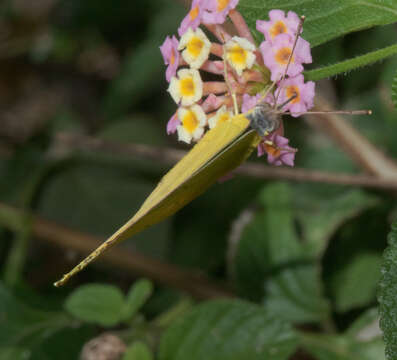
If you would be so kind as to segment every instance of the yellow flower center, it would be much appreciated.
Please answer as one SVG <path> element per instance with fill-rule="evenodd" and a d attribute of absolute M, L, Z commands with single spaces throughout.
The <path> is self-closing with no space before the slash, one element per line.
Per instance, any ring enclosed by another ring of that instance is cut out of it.
<path fill-rule="evenodd" d="M 280 34 L 287 33 L 287 28 L 285 24 L 285 23 L 280 20 L 273 25 L 270 30 L 271 37 L 273 38 L 278 35 Z"/>
<path fill-rule="evenodd" d="M 280 64 L 283 65 L 287 65 L 289 57 L 290 57 L 292 50 L 292 49 L 288 47 L 285 47 L 278 50 L 275 56 L 275 60 Z M 291 58 L 291 63 L 295 62 L 294 61 L 294 57 Z"/>
<path fill-rule="evenodd" d="M 228 52 L 230 59 L 232 62 L 232 63 L 241 65 L 245 66 L 247 61 L 247 53 L 240 45 L 236 44 L 233 47 L 228 50 Z"/>
<path fill-rule="evenodd" d="M 269 144 L 265 143 L 264 146 L 265 151 L 270 155 L 276 158 L 281 155 L 281 149 L 280 149 L 274 144 Z"/>
<path fill-rule="evenodd" d="M 299 88 L 296 86 L 291 85 L 286 88 L 286 93 L 287 99 L 289 99 L 294 96 L 296 96 L 296 98 L 291 101 L 292 104 L 299 103 L 300 101 L 300 95 Z"/>
<path fill-rule="evenodd" d="M 199 122 L 194 112 L 189 110 L 190 111 L 187 111 L 182 120 L 183 126 L 185 130 L 191 134 L 195 131 L 199 124 Z"/>
<path fill-rule="evenodd" d="M 175 53 L 173 48 L 171 51 L 170 63 L 172 66 L 175 62 Z"/>
<path fill-rule="evenodd" d="M 180 91 L 182 95 L 183 96 L 187 97 L 192 96 L 195 94 L 195 88 L 193 78 L 189 77 L 180 80 Z"/>
<path fill-rule="evenodd" d="M 197 37 L 193 37 L 189 43 L 187 45 L 187 51 L 194 57 L 198 57 L 202 51 L 203 47 L 204 47 L 204 43 L 201 39 Z"/>
<path fill-rule="evenodd" d="M 192 8 L 189 13 L 190 18 L 192 21 L 196 19 L 199 13 L 199 7 L 197 6 L 193 8 Z"/>
<path fill-rule="evenodd" d="M 229 4 L 230 0 L 218 0 L 217 3 L 217 11 L 220 12 L 224 10 L 227 6 Z"/>

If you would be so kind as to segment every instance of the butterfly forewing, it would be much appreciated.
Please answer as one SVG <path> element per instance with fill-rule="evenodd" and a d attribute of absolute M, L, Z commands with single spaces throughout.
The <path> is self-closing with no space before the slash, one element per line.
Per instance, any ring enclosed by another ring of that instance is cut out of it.
<path fill-rule="evenodd" d="M 134 216 L 104 243 L 94 251 L 55 285 L 59 286 L 65 283 L 72 276 L 80 271 L 109 247 L 132 236 L 150 226 L 172 215 L 206 190 L 220 177 L 231 171 L 239 165 L 248 157 L 261 139 L 256 132 L 249 129 L 250 121 L 244 114 L 235 116 L 229 121 L 219 124 L 214 128 L 207 132 L 205 136 L 165 175 Z"/>

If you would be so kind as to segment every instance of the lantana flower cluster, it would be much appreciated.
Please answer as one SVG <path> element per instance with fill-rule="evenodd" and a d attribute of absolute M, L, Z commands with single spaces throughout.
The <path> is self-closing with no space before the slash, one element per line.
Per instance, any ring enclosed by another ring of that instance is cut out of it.
<path fill-rule="evenodd" d="M 256 27 L 264 36 L 264 40 L 257 49 L 252 35 L 243 17 L 236 9 L 239 0 L 193 0 L 190 10 L 182 22 L 178 30 L 179 39 L 175 36 L 168 36 L 160 48 L 166 66 L 166 79 L 169 83 L 168 91 L 178 107 L 167 124 L 167 134 L 177 133 L 179 140 L 189 143 L 199 141 L 207 129 L 214 128 L 218 123 L 231 120 L 236 111 L 246 113 L 260 102 L 265 102 L 274 107 L 285 104 L 280 111 L 297 117 L 312 107 L 315 87 L 313 82 L 304 82 L 303 65 L 312 62 L 310 44 L 302 38 L 296 36 L 301 29 L 299 16 L 291 11 L 273 10 L 269 12 L 269 20 L 257 20 Z M 282 121 L 280 127 L 271 133 L 265 135 L 258 147 L 258 156 L 266 154 L 269 163 L 276 165 L 286 165 L 293 166 L 296 149 L 289 146 L 289 140 L 284 137 L 284 129 Z M 202 76 L 203 72 L 217 75 L 221 81 L 203 81 Z M 223 25 L 228 19 L 233 23 L 236 35 L 232 35 L 226 31 Z M 212 34 L 218 42 L 211 42 L 207 35 Z M 272 92 L 267 91 L 273 82 Z"/>

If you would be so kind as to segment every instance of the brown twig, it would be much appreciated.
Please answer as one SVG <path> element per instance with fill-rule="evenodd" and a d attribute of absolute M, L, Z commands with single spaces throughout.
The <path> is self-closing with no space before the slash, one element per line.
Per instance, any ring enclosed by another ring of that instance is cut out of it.
<path fill-rule="evenodd" d="M 397 190 L 397 180 L 393 180 L 388 178 L 380 178 L 368 175 L 357 175 L 351 174 L 335 173 L 297 168 L 282 168 L 253 163 L 246 163 L 237 169 L 235 173 L 243 176 L 264 179 L 281 179 L 299 182 L 306 182 L 323 183 L 365 187 L 387 190 Z M 186 153 L 186 151 L 169 148 L 163 148 L 138 144 L 123 144 L 82 135 L 78 135 L 67 133 L 58 133 L 55 138 L 55 148 L 58 147 L 67 151 L 75 150 L 86 151 L 99 151 L 131 157 L 140 157 L 153 160 L 160 164 L 171 165 L 181 159 Z"/>
<path fill-rule="evenodd" d="M 375 175 L 379 178 L 397 181 L 397 165 L 393 160 L 389 158 L 372 144 L 343 118 L 335 114 L 322 114 L 316 116 L 317 119 L 307 117 L 307 122 L 311 125 L 321 130 L 333 138 L 352 159 L 361 167 L 369 173 Z M 326 100 L 320 96 L 316 96 L 316 110 L 330 110 L 330 106 Z"/>
<path fill-rule="evenodd" d="M 387 190 L 397 190 L 397 180 L 382 179 L 377 177 L 365 175 L 359 175 L 339 173 L 334 173 L 322 171 L 308 170 L 301 168 L 294 168 L 274 167 L 248 163 L 241 166 L 236 172 L 241 175 L 253 177 L 255 178 L 288 180 L 296 182 L 304 182 L 323 183 L 341 185 L 373 188 Z"/>
<path fill-rule="evenodd" d="M 131 251 L 125 248 L 116 247 L 110 250 L 102 255 L 99 260 L 117 268 L 130 272 L 134 275 L 145 276 L 159 283 L 182 290 L 199 299 L 206 299 L 224 297 L 233 297 L 234 295 L 232 291 L 212 281 L 205 276 L 196 274 L 186 269 L 148 257 L 136 251 Z M 71 249 L 85 256 L 102 243 L 103 239 L 77 231 L 33 215 L 32 218 L 32 229 L 34 236 L 49 243 L 54 244 L 65 249 Z M 22 212 L 5 204 L 0 204 L 0 210 L 1 218 L 15 218 L 22 216 Z M 3 221 L 3 226 L 8 227 L 13 231 L 19 225 L 17 221 Z M 62 272 L 60 268 L 60 273 L 53 276 L 57 278 Z"/>

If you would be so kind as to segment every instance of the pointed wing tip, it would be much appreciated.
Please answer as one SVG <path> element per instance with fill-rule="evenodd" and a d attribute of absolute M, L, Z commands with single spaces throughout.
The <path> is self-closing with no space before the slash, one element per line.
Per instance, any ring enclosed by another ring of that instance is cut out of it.
<path fill-rule="evenodd" d="M 67 275 L 64 275 L 61 279 L 53 283 L 54 286 L 58 288 L 63 286 L 64 285 L 65 285 L 69 278 Z"/>

